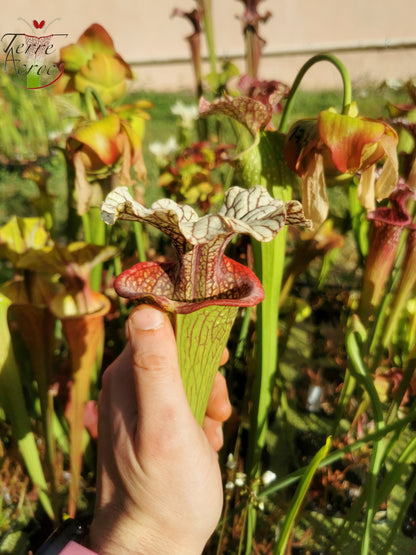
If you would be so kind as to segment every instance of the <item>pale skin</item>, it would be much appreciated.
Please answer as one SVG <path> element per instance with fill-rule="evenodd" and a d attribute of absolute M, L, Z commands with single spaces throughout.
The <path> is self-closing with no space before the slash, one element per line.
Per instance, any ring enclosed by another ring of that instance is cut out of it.
<path fill-rule="evenodd" d="M 191 412 L 183 388 L 179 371 L 175 338 L 169 320 L 164 313 L 153 307 L 142 305 L 134 310 L 128 320 L 126 329 L 129 340 L 123 352 L 104 373 L 99 405 L 99 452 L 96 508 L 90 532 L 89 548 L 103 555 L 118 554 L 175 555 L 200 554 L 219 521 L 223 500 L 223 490 L 217 452 L 222 445 L 222 424 L 232 413 L 224 378 L 218 372 L 213 386 L 203 428 L 198 425 Z M 224 352 L 222 363 L 227 359 Z"/>

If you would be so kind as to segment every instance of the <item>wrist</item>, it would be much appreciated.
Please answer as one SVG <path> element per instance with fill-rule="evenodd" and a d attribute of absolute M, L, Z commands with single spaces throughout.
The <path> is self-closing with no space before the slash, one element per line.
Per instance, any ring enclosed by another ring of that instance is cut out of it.
<path fill-rule="evenodd" d="M 190 530 L 189 537 L 178 538 L 175 533 L 164 528 L 143 522 L 139 525 L 134 521 L 129 520 L 126 516 L 118 519 L 111 519 L 97 515 L 91 524 L 87 547 L 100 555 L 137 555 L 201 555 L 206 541 L 198 541 Z"/>

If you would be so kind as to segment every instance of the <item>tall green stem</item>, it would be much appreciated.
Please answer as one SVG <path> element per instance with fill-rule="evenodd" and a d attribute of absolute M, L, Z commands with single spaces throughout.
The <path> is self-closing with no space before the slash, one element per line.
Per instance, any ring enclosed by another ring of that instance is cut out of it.
<path fill-rule="evenodd" d="M 100 209 L 97 207 L 91 207 L 87 213 L 82 215 L 83 228 L 85 241 L 88 243 L 95 245 L 102 246 L 106 245 L 106 227 L 100 216 Z M 99 292 L 101 288 L 101 284 L 103 265 L 101 262 L 92 268 L 90 276 L 90 283 L 93 290 Z"/>
<path fill-rule="evenodd" d="M 96 102 L 100 111 L 103 116 L 106 116 L 108 112 L 101 98 L 97 92 L 93 87 L 86 87 L 84 94 L 86 106 L 87 111 L 89 119 L 96 120 L 97 116 L 94 105 L 94 101 Z"/>
<path fill-rule="evenodd" d="M 211 72 L 216 74 L 217 70 L 217 63 L 215 47 L 213 22 L 212 15 L 212 9 L 211 0 L 198 0 L 198 3 L 202 10 L 203 25 L 206 39 Z"/>
<path fill-rule="evenodd" d="M 135 238 L 138 257 L 139 262 L 146 262 L 146 249 L 144 237 L 144 229 L 142 223 L 134 220 L 133 225 L 133 229 Z M 130 193 L 134 198 L 134 192 L 133 187 L 129 187 Z"/>
<path fill-rule="evenodd" d="M 249 77 L 257 78 L 254 48 L 253 41 L 253 37 L 255 34 L 254 30 L 250 28 L 245 30 L 246 59 L 246 72 Z"/>
<path fill-rule="evenodd" d="M 260 475 L 261 467 L 261 456 L 266 443 L 268 414 L 271 403 L 273 386 L 277 367 L 278 355 L 278 334 L 279 298 L 284 267 L 286 238 L 286 228 L 283 228 L 274 240 L 268 243 L 258 243 L 253 240 L 253 248 L 255 271 L 262 283 L 265 295 L 263 302 L 258 306 L 256 333 L 257 370 L 255 377 L 251 399 L 252 405 L 250 412 L 250 430 L 247 457 L 247 472 L 252 480 Z M 248 512 L 247 518 L 246 551 L 247 555 L 251 552 L 256 520 L 256 509 L 250 503 L 247 508 Z M 273 189 L 281 191 L 274 198 L 281 198 L 285 196 L 285 188 L 277 187 Z M 290 193 L 286 189 L 286 195 Z"/>
<path fill-rule="evenodd" d="M 88 212 L 82 216 L 83 227 L 85 240 L 89 243 L 101 246 L 106 245 L 106 236 L 105 225 L 101 219 L 99 207 L 91 207 Z M 107 110 L 96 90 L 91 87 L 87 87 L 84 94 L 87 112 L 90 120 L 96 120 L 97 116 L 94 104 L 96 102 L 100 111 L 103 116 L 107 116 Z M 91 270 L 90 280 L 91 286 L 94 291 L 100 291 L 103 264 L 98 264 Z"/>
<path fill-rule="evenodd" d="M 253 250 L 255 261 L 255 271 L 262 283 L 265 294 L 264 300 L 257 308 L 256 346 L 257 350 L 257 368 L 252 396 L 252 409 L 250 413 L 250 438 L 248 452 L 248 469 L 252 479 L 259 475 L 261 453 L 265 444 L 267 429 L 267 418 L 271 400 L 273 384 L 277 364 L 278 352 L 278 314 L 280 287 L 283 274 L 285 253 L 286 230 L 282 229 L 274 240 L 268 243 L 258 243 L 253 241 Z"/>
<path fill-rule="evenodd" d="M 298 73 L 292 86 L 283 111 L 279 127 L 280 131 L 286 133 L 288 126 L 288 121 L 294 102 L 294 100 L 300 84 L 307 71 L 315 64 L 322 61 L 326 61 L 335 66 L 341 76 L 343 84 L 343 113 L 345 113 L 352 100 L 352 87 L 349 75 L 346 68 L 336 56 L 329 54 L 319 54 L 309 59 L 302 67 Z"/>

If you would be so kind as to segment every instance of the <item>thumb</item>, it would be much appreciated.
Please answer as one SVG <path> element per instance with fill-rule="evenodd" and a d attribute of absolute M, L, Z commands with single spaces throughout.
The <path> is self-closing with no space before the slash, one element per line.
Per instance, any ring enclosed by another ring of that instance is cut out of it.
<path fill-rule="evenodd" d="M 183 413 L 190 412 L 180 375 L 175 337 L 172 327 L 166 314 L 160 310 L 150 305 L 140 305 L 130 314 L 127 324 L 127 332 L 132 353 L 133 373 L 136 392 L 139 420 L 141 429 L 148 426 L 156 426 L 170 418 L 179 411 Z"/>

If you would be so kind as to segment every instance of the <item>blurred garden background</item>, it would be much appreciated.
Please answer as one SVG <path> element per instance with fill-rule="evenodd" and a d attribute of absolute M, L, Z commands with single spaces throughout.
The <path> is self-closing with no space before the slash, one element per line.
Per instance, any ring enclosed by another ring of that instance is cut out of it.
<path fill-rule="evenodd" d="M 99 209 L 108 192 L 125 186 L 137 202 L 148 207 L 161 198 L 190 205 L 201 219 L 219 210 L 230 188 L 264 187 L 273 199 L 301 201 L 310 226 L 285 225 L 273 241 L 261 243 L 244 235 L 231 239 L 227 256 L 257 274 L 265 289 L 265 300 L 257 307 L 240 306 L 228 342 L 230 358 L 224 369 L 234 409 L 220 457 L 225 493 L 224 513 L 206 554 L 413 553 L 416 534 L 416 296 L 414 267 L 416 254 L 416 41 L 413 3 L 409 0 L 387 3 L 292 0 L 167 2 L 45 2 L 24 2 L 5 8 L 1 23 L 3 51 L 0 85 L 0 553 L 24 554 L 37 549 L 51 530 L 69 515 L 89 524 L 95 496 L 97 424 L 96 406 L 102 372 L 125 345 L 124 322 L 134 303 L 115 294 L 115 278 L 136 263 L 151 262 L 162 267 L 176 257 L 168 238 L 146 221 L 118 222 L 110 228 L 102 223 Z M 56 50 L 47 55 L 7 58 L 12 36 L 34 35 L 36 43 L 49 34 Z M 53 85 L 27 77 L 16 70 L 20 63 L 46 62 L 63 63 L 63 74 Z M 139 298 L 158 303 L 153 290 Z"/>
<path fill-rule="evenodd" d="M 307 0 L 264 0 L 259 3 L 259 11 L 263 16 L 269 12 L 273 15 L 261 31 L 265 42 L 261 67 L 262 79 L 278 79 L 287 83 L 292 82 L 300 66 L 312 55 L 326 50 L 336 54 L 342 53 L 342 58 L 357 86 L 379 83 L 387 79 L 406 79 L 415 73 L 416 40 L 413 23 L 414 6 L 411 0 L 398 0 L 393 6 L 386 1 L 369 0 L 365 2 L 354 0 L 347 3 L 328 0 L 322 0 L 312 3 Z M 5 6 L 2 13 L 1 33 L 28 32 L 27 24 L 18 19 L 46 21 L 46 25 L 52 23 L 47 33 L 68 33 L 67 43 L 75 42 L 84 30 L 94 21 L 109 29 L 122 57 L 131 65 L 137 76 L 132 87 L 157 90 L 162 92 L 193 88 L 193 76 L 189 61 L 189 47 L 185 38 L 193 33 L 193 28 L 189 21 L 172 15 L 175 9 L 191 12 L 196 5 L 191 1 L 178 3 L 173 0 L 157 0 L 151 3 L 123 0 L 116 5 L 109 1 L 90 0 L 86 3 L 78 0 L 68 3 L 59 0 L 52 5 L 44 0 L 35 3 L 23 0 L 16 4 Z M 211 0 L 217 58 L 233 60 L 241 70 L 244 66 L 245 47 L 241 39 L 243 6 L 239 0 Z M 323 66 L 312 70 L 303 84 L 306 89 L 332 89 L 340 86 L 333 68 Z M 206 43 L 201 40 L 202 57 L 209 57 Z M 205 63 L 203 71 L 209 73 L 209 64 Z"/>

